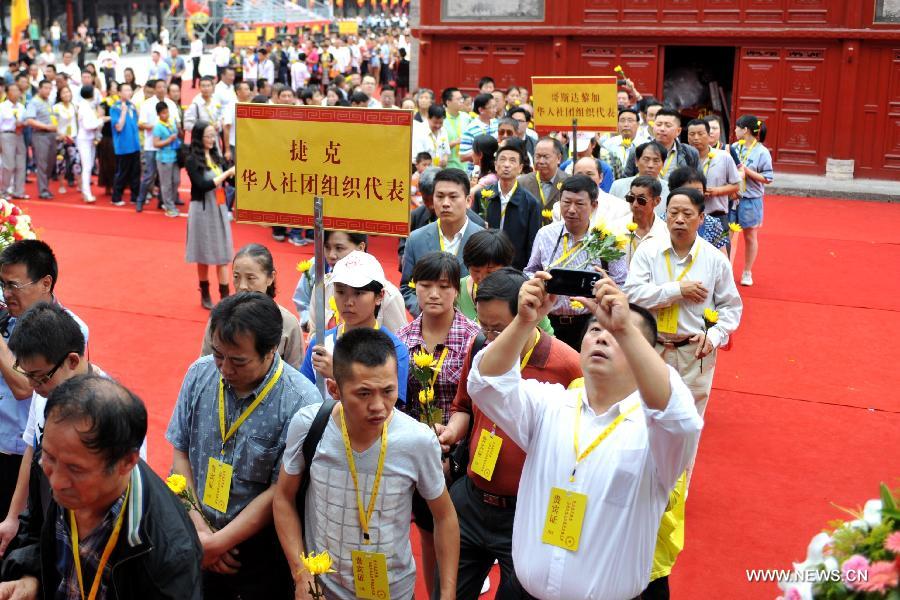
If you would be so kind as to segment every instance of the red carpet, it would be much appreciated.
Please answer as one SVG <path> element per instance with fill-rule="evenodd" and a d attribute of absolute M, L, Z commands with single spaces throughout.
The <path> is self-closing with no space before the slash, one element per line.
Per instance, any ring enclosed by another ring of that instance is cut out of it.
<path fill-rule="evenodd" d="M 803 558 L 809 539 L 840 513 L 830 503 L 856 507 L 875 495 L 880 480 L 899 486 L 900 454 L 885 447 L 900 429 L 900 349 L 900 281 L 895 270 L 900 258 L 900 205 L 773 197 L 766 202 L 766 225 L 761 234 L 761 255 L 754 272 L 757 286 L 743 289 L 746 313 L 733 350 L 721 356 L 688 504 L 686 547 L 671 577 L 673 598 L 771 599 L 778 594 L 775 585 L 746 583 L 745 569 L 784 568 Z M 150 408 L 150 463 L 163 474 L 171 462 L 171 451 L 163 436 L 184 372 L 197 355 L 207 312 L 200 308 L 194 267 L 183 262 L 186 220 L 167 219 L 152 208 L 137 216 L 132 209 L 111 207 L 104 196 L 96 207 L 86 207 L 71 195 L 54 201 L 22 203 L 61 260 L 59 297 L 91 326 L 91 358 L 142 396 Z M 289 307 L 296 278 L 295 264 L 312 253 L 311 247 L 299 248 L 274 242 L 265 228 L 238 224 L 234 229 L 236 248 L 251 241 L 267 244 L 276 256 L 280 303 Z M 395 283 L 399 278 L 394 239 L 374 239 L 370 245 Z"/>

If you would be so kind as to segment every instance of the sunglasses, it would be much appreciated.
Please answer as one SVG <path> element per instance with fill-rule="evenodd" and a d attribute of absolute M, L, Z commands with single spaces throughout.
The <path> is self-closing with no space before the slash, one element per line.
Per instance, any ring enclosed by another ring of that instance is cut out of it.
<path fill-rule="evenodd" d="M 630 193 L 625 195 L 625 200 L 630 204 L 636 202 L 641 206 L 646 206 L 649 201 L 649 199 L 643 196 L 636 196 Z"/>

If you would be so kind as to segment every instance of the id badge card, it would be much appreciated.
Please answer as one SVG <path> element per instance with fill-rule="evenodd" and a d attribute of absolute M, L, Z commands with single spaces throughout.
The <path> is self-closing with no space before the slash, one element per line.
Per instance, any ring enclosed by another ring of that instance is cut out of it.
<path fill-rule="evenodd" d="M 209 459 L 207 476 L 204 488 L 203 503 L 217 511 L 223 513 L 227 511 L 233 472 L 233 466 L 211 457 Z"/>
<path fill-rule="evenodd" d="M 371 600 L 390 600 L 390 592 L 387 574 L 386 556 L 382 553 L 367 552 L 354 550 L 350 553 L 353 565 L 354 588 L 357 598 Z"/>
<path fill-rule="evenodd" d="M 574 552 L 578 551 L 587 502 L 587 495 L 555 487 L 551 489 L 541 542 Z"/>
<path fill-rule="evenodd" d="M 488 481 L 491 481 L 494 470 L 496 466 L 503 441 L 503 439 L 492 432 L 482 428 L 476 450 L 471 465 L 472 472 L 478 475 Z"/>
<path fill-rule="evenodd" d="M 677 334 L 679 311 L 680 306 L 677 304 L 671 304 L 673 305 L 657 310 L 657 328 L 660 333 Z"/>

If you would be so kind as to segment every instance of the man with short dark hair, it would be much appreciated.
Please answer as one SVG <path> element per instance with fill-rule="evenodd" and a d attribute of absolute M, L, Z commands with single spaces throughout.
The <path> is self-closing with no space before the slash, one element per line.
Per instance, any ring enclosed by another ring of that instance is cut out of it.
<path fill-rule="evenodd" d="M 632 146 L 636 146 L 648 140 L 638 135 L 640 119 L 639 113 L 636 109 L 630 108 L 623 108 L 619 110 L 617 122 L 617 135 L 609 137 L 603 144 L 603 147 L 611 154 L 617 157 L 623 166 L 627 163 L 628 152 Z"/>
<path fill-rule="evenodd" d="M 222 105 L 213 98 L 214 84 L 214 78 L 210 76 L 203 76 L 200 80 L 200 94 L 195 96 L 190 106 L 186 109 L 184 117 L 184 131 L 191 131 L 197 121 L 205 121 L 214 127 L 218 133 L 222 129 Z"/>
<path fill-rule="evenodd" d="M 500 563 L 501 579 L 498 598 L 521 598 L 523 593 L 514 573 L 512 554 L 513 521 L 525 453 L 506 433 L 474 405 L 467 389 L 467 383 L 473 358 L 482 345 L 475 338 L 469 346 L 456 396 L 451 409 L 452 415 L 446 428 L 441 427 L 439 441 L 446 447 L 458 442 L 468 444 L 468 461 L 466 475 L 452 485 L 450 493 L 460 521 L 460 564 L 456 594 L 458 598 L 475 598 L 495 559 Z M 518 295 L 527 277 L 520 271 L 507 266 L 483 278 L 475 295 L 477 321 L 482 329 L 483 343 L 490 343 L 510 325 L 518 312 Z M 536 325 L 518 355 L 523 378 L 567 386 L 582 375 L 577 352 Z M 499 451 L 494 459 L 486 463 L 477 459 L 478 447 L 499 443 Z"/>
<path fill-rule="evenodd" d="M 433 166 L 446 167 L 451 154 L 450 141 L 444 125 L 446 114 L 445 108 L 438 104 L 432 104 L 428 109 L 427 125 L 414 128 L 413 133 L 412 153 L 413 157 L 422 152 L 426 152 L 431 156 Z"/>
<path fill-rule="evenodd" d="M 49 190 L 49 181 L 55 167 L 57 150 L 57 125 L 53 124 L 54 118 L 50 98 L 52 90 L 52 80 L 45 79 L 38 84 L 37 94 L 28 102 L 24 117 L 26 125 L 30 127 L 32 132 L 31 140 L 40 199 L 51 199 L 54 197 Z"/>
<path fill-rule="evenodd" d="M 520 175 L 518 179 L 519 185 L 540 200 L 542 209 L 552 209 L 554 204 L 560 199 L 560 191 L 563 183 L 569 176 L 563 171 L 559 167 L 563 159 L 564 149 L 559 141 L 549 137 L 544 137 L 539 140 L 535 147 L 534 162 L 534 172 Z"/>
<path fill-rule="evenodd" d="M 164 79 L 150 79 L 146 85 L 154 90 L 154 96 L 145 99 L 141 106 L 138 127 L 144 134 L 143 146 L 141 151 L 142 171 L 136 211 L 142 212 L 144 202 L 150 199 L 154 183 L 157 179 L 156 155 L 158 150 L 154 143 L 155 139 L 153 131 L 159 120 L 156 105 L 166 99 L 166 83 Z"/>
<path fill-rule="evenodd" d="M 518 269 L 524 268 L 530 257 L 535 236 L 542 225 L 542 207 L 539 201 L 517 181 L 528 159 L 523 143 L 516 139 L 501 147 L 497 152 L 495 163 L 498 179 L 497 183 L 483 189 L 475 200 L 476 208 L 491 228 L 503 231 L 515 247 L 515 255 L 511 265 Z"/>
<path fill-rule="evenodd" d="M 638 246 L 652 239 L 664 238 L 668 236 L 668 230 L 665 221 L 656 214 L 656 209 L 661 201 L 661 182 L 657 179 L 646 176 L 637 176 L 631 182 L 631 188 L 624 198 L 631 209 L 629 214 L 611 223 L 611 228 L 616 234 L 628 236 L 628 244 L 625 250 L 629 266 Z"/>
<path fill-rule="evenodd" d="M 405 246 L 400 289 L 403 294 L 407 308 L 412 314 L 418 315 L 420 311 L 415 291 L 409 285 L 414 267 L 418 259 L 431 252 L 445 251 L 454 255 L 460 263 L 461 271 L 467 275 L 467 271 L 461 259 L 462 250 L 468 238 L 482 227 L 469 220 L 467 214 L 467 199 L 470 189 L 469 179 L 463 171 L 456 169 L 445 169 L 434 175 L 434 187 L 433 204 L 438 220 L 412 232 Z"/>
<path fill-rule="evenodd" d="M 489 76 L 484 76 L 478 80 L 478 84 L 479 94 L 492 94 L 495 90 L 495 82 L 493 78 Z"/>
<path fill-rule="evenodd" d="M 124 82 L 119 87 L 120 99 L 114 103 L 110 109 L 110 121 L 112 125 L 114 151 L 116 158 L 116 169 L 112 193 L 112 205 L 117 206 L 125 206 L 122 198 L 125 187 L 129 187 L 131 191 L 131 201 L 135 203 L 144 202 L 140 195 L 141 168 L 140 161 L 140 142 L 138 132 L 138 110 L 132 102 L 133 88 L 130 83 Z"/>
<path fill-rule="evenodd" d="M 53 495 L 45 512 L 40 512 L 39 493 L 29 494 L 30 508 L 23 514 L 20 532 L 4 559 L 0 598 L 105 598 L 109 600 L 136 600 L 166 597 L 199 600 L 202 596 L 199 564 L 203 553 L 181 501 L 139 456 L 138 450 L 147 431 L 147 411 L 139 398 L 113 380 L 81 374 L 57 386 L 48 398 L 40 462 Z"/>
<path fill-rule="evenodd" d="M 164 60 L 168 70 L 167 77 L 167 85 L 177 85 L 180 89 L 182 82 L 184 73 L 186 68 L 186 64 L 183 58 L 179 56 L 178 47 L 174 45 L 169 47 L 169 56 Z"/>
<path fill-rule="evenodd" d="M 400 384 L 394 342 L 383 332 L 368 328 L 356 328 L 339 337 L 334 348 L 333 379 L 327 379 L 328 393 L 339 402 L 332 408 L 311 463 L 307 464 L 302 450 L 320 406 L 303 407 L 291 420 L 284 460 L 274 496 L 275 521 L 282 548 L 294 574 L 297 593 L 306 592 L 313 578 L 301 562 L 301 553 L 317 552 L 327 547 L 333 559 L 335 572 L 319 577 L 330 598 L 350 599 L 359 597 L 410 598 L 415 594 L 415 565 L 409 540 L 414 491 L 420 492 L 434 518 L 434 545 L 443 599 L 455 598 L 459 545 L 459 528 L 444 480 L 437 438 L 430 429 L 395 408 Z M 305 497 L 300 499 L 306 514 L 298 514 L 297 499 L 303 477 L 309 477 Z M 372 569 L 381 568 L 384 578 L 373 582 L 369 575 Z M 370 496 L 370 510 L 360 509 Z"/>
<path fill-rule="evenodd" d="M 443 90 L 441 96 L 441 100 L 446 112 L 444 125 L 448 134 L 448 139 L 451 151 L 451 155 L 446 167 L 465 170 L 464 164 L 459 157 L 462 134 L 468 126 L 469 116 L 463 109 L 462 102 L 463 94 L 458 88 L 451 87 Z"/>
<path fill-rule="evenodd" d="M 661 187 L 661 198 L 668 198 L 669 188 L 667 181 L 658 176 L 667 156 L 667 152 L 662 144 L 654 140 L 640 145 L 633 151 L 636 158 L 637 174 L 616 180 L 610 189 L 610 194 L 620 198 L 624 199 L 630 189 L 631 183 L 636 176 L 647 176 L 659 180 Z M 657 206 L 657 215 L 663 218 L 665 213 L 664 203 Z"/>
<path fill-rule="evenodd" d="M 498 122 L 495 116 L 495 101 L 492 95 L 488 93 L 482 93 L 475 97 L 473 104 L 473 112 L 477 114 L 477 118 L 471 119 L 463 131 L 460 139 L 459 156 L 460 161 L 470 163 L 474 162 L 472 147 L 475 138 L 481 135 L 490 135 L 496 138 Z"/>
<path fill-rule="evenodd" d="M 662 108 L 656 112 L 653 124 L 653 139 L 661 144 L 666 151 L 666 159 L 660 170 L 659 176 L 663 179 L 668 179 L 669 174 L 676 169 L 684 166 L 697 167 L 699 160 L 698 152 L 689 145 L 682 144 L 679 139 L 682 129 L 680 113 L 676 109 Z M 637 168 L 635 164 L 635 152 L 630 151 L 624 174 L 631 176 L 637 174 Z"/>
<path fill-rule="evenodd" d="M 702 424 L 684 382 L 658 356 L 651 345 L 656 329 L 653 317 L 644 309 L 633 305 L 608 277 L 597 282 L 590 297 L 577 298 L 590 313 L 579 346 L 584 388 L 564 390 L 558 385 L 523 379 L 520 369 L 520 351 L 533 335 L 535 324 L 554 307 L 555 299 L 544 287 L 551 276 L 542 271 L 521 287 L 517 317 L 475 358 L 466 387 L 475 405 L 527 453 L 519 484 L 514 521 L 512 554 L 518 579 L 529 594 L 552 599 L 596 598 L 621 599 L 638 598 L 648 582 L 659 524 L 671 492 L 695 449 Z"/>
<path fill-rule="evenodd" d="M 713 150 L 710 145 L 710 126 L 708 120 L 694 119 L 688 123 L 688 142 L 698 152 L 699 158 L 698 169 L 702 170 L 706 180 L 705 193 L 705 215 L 718 219 L 723 228 L 723 232 L 728 230 L 729 195 L 739 191 L 741 178 L 733 158 L 729 152 L 721 150 Z M 730 249 L 730 241 L 726 235 L 726 243 L 723 250 L 728 256 Z"/>
<path fill-rule="evenodd" d="M 271 524 L 274 487 L 290 419 L 299 408 L 321 400 L 314 386 L 276 353 L 282 332 L 282 316 L 273 299 L 259 292 L 244 292 L 222 299 L 211 314 L 212 354 L 196 360 L 187 373 L 165 436 L 174 448 L 173 472 L 184 475 L 199 501 L 202 513 L 189 512 L 203 546 L 203 593 L 207 599 L 280 598 L 291 592 L 291 578 Z"/>
<path fill-rule="evenodd" d="M 542 227 L 536 235 L 531 256 L 525 271 L 528 275 L 557 268 L 588 270 L 594 267 L 602 267 L 616 282 L 624 282 L 627 274 L 627 264 L 624 257 L 608 263 L 591 258 L 584 247 L 591 228 L 591 219 L 598 206 L 598 188 L 591 179 L 583 175 L 573 175 L 562 183 L 560 206 L 562 220 Z M 558 296 L 549 315 L 556 336 L 576 350 L 580 348 L 582 333 L 591 314 L 582 307 L 572 307 L 569 296 Z"/>

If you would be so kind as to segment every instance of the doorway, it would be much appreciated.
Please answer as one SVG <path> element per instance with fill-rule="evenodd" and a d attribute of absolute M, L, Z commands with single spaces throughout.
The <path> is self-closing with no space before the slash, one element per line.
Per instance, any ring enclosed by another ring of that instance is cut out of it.
<path fill-rule="evenodd" d="M 666 103 L 672 105 L 683 114 L 685 121 L 713 113 L 719 115 L 724 121 L 724 131 L 730 131 L 732 124 L 732 104 L 735 73 L 735 47 L 707 46 L 666 46 L 664 53 L 663 97 Z"/>

